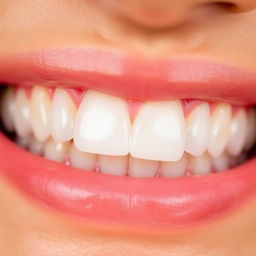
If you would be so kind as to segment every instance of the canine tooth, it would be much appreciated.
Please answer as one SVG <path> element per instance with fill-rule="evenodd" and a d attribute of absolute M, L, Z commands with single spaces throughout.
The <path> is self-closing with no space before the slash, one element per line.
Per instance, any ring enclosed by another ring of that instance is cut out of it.
<path fill-rule="evenodd" d="M 184 154 L 182 158 L 178 161 L 174 162 L 161 162 L 160 172 L 161 176 L 166 177 L 180 177 L 185 175 L 188 165 L 188 158 L 186 154 Z"/>
<path fill-rule="evenodd" d="M 127 155 L 129 151 L 129 142 L 130 120 L 128 110 L 127 101 L 95 91 L 89 90 L 85 95 L 82 101 L 77 114 L 74 131 L 74 142 L 76 147 L 81 151 L 107 155 Z"/>
<path fill-rule="evenodd" d="M 211 171 L 212 166 L 211 165 L 211 160 L 210 156 L 206 153 L 204 155 L 197 157 L 194 156 L 190 158 L 190 166 L 191 170 L 194 175 L 202 175 L 209 174 Z"/>
<path fill-rule="evenodd" d="M 232 119 L 230 129 L 230 137 L 228 142 L 227 149 L 228 153 L 232 155 L 237 156 L 241 153 L 244 147 L 245 142 L 247 133 L 247 117 L 246 113 L 244 109 L 240 109 L 235 115 Z"/>
<path fill-rule="evenodd" d="M 185 136 L 185 124 L 182 106 L 180 101 L 166 101 L 164 102 L 149 102 L 144 104 L 141 108 L 135 120 L 131 133 L 131 144 L 130 151 L 132 156 L 134 157 L 151 160 L 168 161 L 178 161 L 182 156 L 184 152 Z"/>
<path fill-rule="evenodd" d="M 99 158 L 99 167 L 101 172 L 103 173 L 117 175 L 122 176 L 126 175 L 128 167 L 128 156 L 112 156 L 100 155 Z"/>
<path fill-rule="evenodd" d="M 214 170 L 218 172 L 220 172 L 225 171 L 229 169 L 229 164 L 230 160 L 228 155 L 225 153 L 224 153 L 218 157 L 212 159 L 212 165 Z"/>
<path fill-rule="evenodd" d="M 51 134 L 54 140 L 58 142 L 65 142 L 71 140 L 73 137 L 73 129 L 76 112 L 76 107 L 73 101 L 67 92 L 63 89 L 57 88 L 54 94 L 52 105 L 51 116 Z"/>
<path fill-rule="evenodd" d="M 33 88 L 32 93 L 30 106 L 31 116 L 31 123 L 35 136 L 39 141 L 43 141 L 47 139 L 49 135 L 50 129 L 50 114 L 51 102 L 47 91 L 45 88 L 37 86 Z"/>
<path fill-rule="evenodd" d="M 30 111 L 29 100 L 24 90 L 22 89 L 18 89 L 16 94 L 15 103 L 15 107 L 14 122 L 16 130 L 19 136 L 28 136 L 32 132 L 30 118 Z"/>
<path fill-rule="evenodd" d="M 247 126 L 247 132 L 245 145 L 245 149 L 248 150 L 252 147 L 255 142 L 256 136 L 256 116 L 255 109 L 250 109 L 248 113 L 247 119 L 248 117 Z"/>
<path fill-rule="evenodd" d="M 14 130 L 14 107 L 15 109 L 14 102 L 14 93 L 12 88 L 7 88 L 3 95 L 1 109 L 1 114 L 4 126 L 10 132 Z"/>
<path fill-rule="evenodd" d="M 44 157 L 50 160 L 51 160 L 62 163 L 63 162 L 64 162 L 66 158 L 69 151 L 70 146 L 70 142 L 61 143 L 57 142 L 56 142 L 50 138 L 45 144 L 44 155 Z"/>
<path fill-rule="evenodd" d="M 141 178 L 154 177 L 156 176 L 159 164 L 159 162 L 157 161 L 140 159 L 138 158 L 130 157 L 128 175 L 132 177 Z"/>
<path fill-rule="evenodd" d="M 227 144 L 229 137 L 230 131 L 230 127 L 232 111 L 230 104 L 222 103 L 221 103 L 216 106 L 210 120 L 210 128 L 208 146 L 208 152 L 214 157 L 220 156 L 223 152 Z"/>
<path fill-rule="evenodd" d="M 38 141 L 35 137 L 33 137 L 30 139 L 29 146 L 29 151 L 36 155 L 42 155 L 44 150 L 44 147 L 45 143 L 43 142 Z"/>
<path fill-rule="evenodd" d="M 89 171 L 95 170 L 96 169 L 97 155 L 95 154 L 88 153 L 77 150 L 74 144 L 75 143 L 73 143 L 70 150 L 70 160 L 71 166 L 81 169 Z"/>
<path fill-rule="evenodd" d="M 210 110 L 208 102 L 203 104 L 201 104 L 194 109 L 186 119 L 186 143 L 185 150 L 189 153 L 195 156 L 199 156 L 203 154 L 207 148 L 207 141 L 209 129 Z"/>

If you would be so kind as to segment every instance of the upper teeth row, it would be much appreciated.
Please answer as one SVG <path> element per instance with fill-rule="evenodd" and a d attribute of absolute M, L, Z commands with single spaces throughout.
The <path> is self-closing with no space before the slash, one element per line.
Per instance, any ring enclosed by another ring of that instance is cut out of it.
<path fill-rule="evenodd" d="M 255 141 L 255 117 L 253 109 L 248 111 L 244 108 L 240 108 L 232 115 L 232 105 L 225 103 L 216 104 L 212 112 L 210 109 L 210 104 L 205 102 L 195 107 L 185 119 L 181 100 L 150 102 L 143 103 L 135 119 L 131 122 L 127 101 L 119 98 L 91 90 L 86 92 L 78 109 L 67 91 L 59 88 L 55 90 L 52 101 L 46 88 L 35 86 L 32 90 L 31 98 L 28 97 L 24 89 L 18 88 L 15 94 L 10 87 L 3 96 L 2 117 L 4 124 L 9 131 L 16 130 L 19 136 L 29 136 L 32 132 L 39 141 L 44 141 L 51 135 L 56 142 L 65 142 L 73 139 L 75 147 L 80 151 L 112 156 L 129 155 L 138 158 L 161 161 L 178 161 L 183 155 L 185 151 L 194 156 L 201 156 L 207 150 L 212 157 L 219 157 L 226 149 L 229 154 L 237 156 L 245 149 L 249 149 Z"/>

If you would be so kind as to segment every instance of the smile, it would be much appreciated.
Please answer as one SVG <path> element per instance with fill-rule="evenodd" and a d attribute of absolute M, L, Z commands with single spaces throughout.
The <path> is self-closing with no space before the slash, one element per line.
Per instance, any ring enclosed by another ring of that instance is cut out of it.
<path fill-rule="evenodd" d="M 253 151 L 256 138 L 256 118 L 254 106 L 256 102 L 256 75 L 238 68 L 204 59 L 148 60 L 143 58 L 139 61 L 116 52 L 88 49 L 63 49 L 57 50 L 41 51 L 9 57 L 0 60 L 0 82 L 2 82 L 1 107 L 2 132 L 0 142 L 0 160 L 2 167 L 1 172 L 8 180 L 33 200 L 89 225 L 99 226 L 104 225 L 113 227 L 140 230 L 146 229 L 164 231 L 185 227 L 207 221 L 229 213 L 255 194 L 256 182 L 256 164 Z"/>

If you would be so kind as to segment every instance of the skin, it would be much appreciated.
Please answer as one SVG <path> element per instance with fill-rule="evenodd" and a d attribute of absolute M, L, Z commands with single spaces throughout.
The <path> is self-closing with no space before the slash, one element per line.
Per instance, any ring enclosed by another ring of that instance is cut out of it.
<path fill-rule="evenodd" d="M 136 55 L 142 54 L 158 58 L 162 56 L 201 55 L 240 66 L 256 72 L 256 33 L 251 33 L 255 30 L 256 22 L 256 0 L 230 0 L 228 5 L 213 5 L 210 0 L 98 0 L 0 0 L 0 56 L 25 50 L 58 46 L 73 46 L 90 45 L 100 47 L 111 47 Z M 153 237 L 146 234 L 134 234 L 90 229 L 33 204 L 0 177 L 0 255 L 17 256 L 78 256 L 83 255 L 90 256 L 111 255 L 130 256 L 134 255 L 147 256 L 156 255 L 167 256 L 194 256 L 198 255 L 213 256 L 227 256 L 254 255 L 256 251 L 256 198 L 246 202 L 239 210 L 224 217 L 220 220 L 164 236 Z"/>

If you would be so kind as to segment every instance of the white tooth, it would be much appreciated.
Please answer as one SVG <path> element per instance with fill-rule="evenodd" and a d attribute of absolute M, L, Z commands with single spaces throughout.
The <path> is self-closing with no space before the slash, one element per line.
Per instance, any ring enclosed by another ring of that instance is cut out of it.
<path fill-rule="evenodd" d="M 147 160 L 136 158 L 130 157 L 129 163 L 128 174 L 129 176 L 139 178 L 155 177 L 157 173 L 159 165 L 159 161 Z"/>
<path fill-rule="evenodd" d="M 250 109 L 248 113 L 247 130 L 246 140 L 245 145 L 245 149 L 248 150 L 252 147 L 255 142 L 256 136 L 256 116 L 255 111 L 254 109 Z"/>
<path fill-rule="evenodd" d="M 99 158 L 99 167 L 101 172 L 103 173 L 115 175 L 124 176 L 126 175 L 128 167 L 128 156 L 112 156 L 100 155 Z"/>
<path fill-rule="evenodd" d="M 213 112 L 210 120 L 210 124 L 208 146 L 208 152 L 214 157 L 220 156 L 223 152 L 227 144 L 229 138 L 232 113 L 232 109 L 230 105 L 225 103 L 222 103 L 217 105 Z"/>
<path fill-rule="evenodd" d="M 190 166 L 191 170 L 194 175 L 203 175 L 208 174 L 210 173 L 212 168 L 211 165 L 211 160 L 210 156 L 206 153 L 204 155 L 197 157 L 191 157 L 190 160 Z"/>
<path fill-rule="evenodd" d="M 21 147 L 25 149 L 27 149 L 29 145 L 31 138 L 29 137 L 17 137 L 16 139 L 16 143 Z"/>
<path fill-rule="evenodd" d="M 44 144 L 46 143 L 38 141 L 35 137 L 32 137 L 29 143 L 29 151 L 33 153 L 34 154 L 38 155 L 42 155 L 44 150 Z"/>
<path fill-rule="evenodd" d="M 161 162 L 160 172 L 161 176 L 166 177 L 180 177 L 185 175 L 188 165 L 188 158 L 186 154 L 184 154 L 182 158 L 178 161 L 174 162 Z"/>
<path fill-rule="evenodd" d="M 15 109 L 14 102 L 14 93 L 12 88 L 8 88 L 4 93 L 3 95 L 1 107 L 1 114 L 4 126 L 9 132 L 14 131 L 14 113 Z"/>
<path fill-rule="evenodd" d="M 71 147 L 70 154 L 70 160 L 71 166 L 81 169 L 89 171 L 92 171 L 96 169 L 97 157 L 97 155 L 95 154 L 88 153 L 77 150 L 73 143 Z"/>
<path fill-rule="evenodd" d="M 24 90 L 22 89 L 18 89 L 16 94 L 15 103 L 15 108 L 14 121 L 16 130 L 19 136 L 28 136 L 32 132 L 30 118 L 30 111 L 29 100 Z"/>
<path fill-rule="evenodd" d="M 194 109 L 189 115 L 186 119 L 186 143 L 185 150 L 189 153 L 195 156 L 199 156 L 203 154 L 207 148 L 207 140 L 209 132 L 210 109 L 208 103 L 203 103 L 205 104 L 201 104 Z"/>
<path fill-rule="evenodd" d="M 131 149 L 130 147 L 131 155 L 134 157 L 152 160 L 167 161 L 178 161 L 182 156 L 184 152 L 185 136 L 185 124 L 182 106 L 180 101 L 167 101 L 165 102 L 149 102 L 144 104 L 141 108 L 135 120 L 131 133 Z"/>
<path fill-rule="evenodd" d="M 39 141 L 43 141 L 47 139 L 49 135 L 50 129 L 50 113 L 51 103 L 50 98 L 46 89 L 42 87 L 37 87 L 37 86 L 33 88 L 32 93 L 30 106 L 31 116 L 31 123 L 35 136 Z"/>
<path fill-rule="evenodd" d="M 76 147 L 81 151 L 107 155 L 127 155 L 129 151 L 129 142 L 130 120 L 128 110 L 127 102 L 121 99 L 95 91 L 89 90 L 85 95 L 82 101 L 77 114 L 74 131 L 74 142 Z"/>
<path fill-rule="evenodd" d="M 70 146 L 70 142 L 60 143 L 55 141 L 51 139 L 50 139 L 45 143 L 44 156 L 44 157 L 50 160 L 63 163 L 65 160 L 69 151 Z"/>
<path fill-rule="evenodd" d="M 58 142 L 65 142 L 71 140 L 73 137 L 73 129 L 76 112 L 76 107 L 73 101 L 67 92 L 63 89 L 56 89 L 55 93 L 54 94 L 52 105 L 51 122 L 51 134 L 54 140 Z"/>
<path fill-rule="evenodd" d="M 220 156 L 212 159 L 212 164 L 213 168 L 216 172 L 220 172 L 225 171 L 229 169 L 229 164 L 230 160 L 228 155 L 225 153 L 224 153 Z"/>
<path fill-rule="evenodd" d="M 245 142 L 247 133 L 247 117 L 246 113 L 244 109 L 240 109 L 235 115 L 232 119 L 230 129 L 230 135 L 228 143 L 227 148 L 228 153 L 232 155 L 237 156 L 241 153 L 244 147 Z"/>

